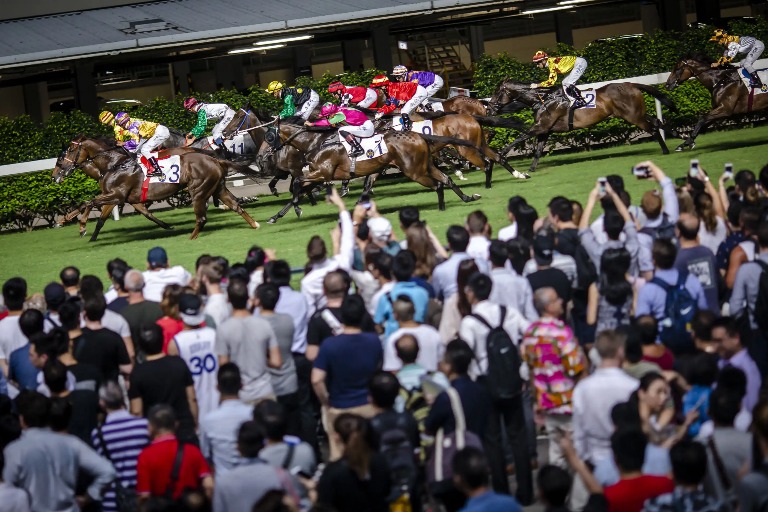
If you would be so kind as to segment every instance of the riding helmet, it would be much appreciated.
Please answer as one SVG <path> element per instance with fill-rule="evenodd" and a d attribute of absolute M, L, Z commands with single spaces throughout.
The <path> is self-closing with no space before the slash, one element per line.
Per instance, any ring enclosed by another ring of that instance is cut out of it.
<path fill-rule="evenodd" d="M 278 81 L 273 81 L 271 82 L 270 82 L 266 90 L 266 92 L 271 93 L 273 93 L 280 90 L 284 88 L 284 84 L 282 82 Z"/>
<path fill-rule="evenodd" d="M 104 111 L 100 113 L 99 117 L 99 121 L 104 124 L 108 125 L 112 125 L 115 121 L 115 117 L 111 112 L 107 111 Z"/>
<path fill-rule="evenodd" d="M 128 122 L 130 121 L 130 117 L 128 113 L 126 112 L 118 112 L 118 113 L 115 117 L 116 122 L 119 124 L 124 124 L 127 120 Z"/>
<path fill-rule="evenodd" d="M 533 62 L 535 63 L 548 59 L 549 57 L 547 53 L 543 51 L 537 51 L 534 55 L 532 59 Z"/>
<path fill-rule="evenodd" d="M 343 83 L 339 81 L 337 81 L 330 84 L 329 84 L 328 88 L 328 92 L 332 94 L 338 92 L 342 92 L 346 89 Z"/>
<path fill-rule="evenodd" d="M 392 75 L 397 76 L 403 75 L 407 74 L 408 70 L 406 66 L 402 65 L 398 65 L 393 68 Z"/>
<path fill-rule="evenodd" d="M 198 100 L 194 97 L 190 97 L 190 98 L 185 99 L 183 103 L 183 107 L 187 110 L 191 110 L 194 106 L 198 104 Z"/>
<path fill-rule="evenodd" d="M 387 76 L 385 75 L 378 75 L 376 76 L 375 76 L 370 85 L 372 88 L 381 87 L 391 84 Z"/>
<path fill-rule="evenodd" d="M 322 107 L 320 112 L 321 116 L 326 117 L 327 117 L 334 114 L 334 113 L 338 112 L 339 108 L 339 107 L 331 103 L 325 103 Z"/>

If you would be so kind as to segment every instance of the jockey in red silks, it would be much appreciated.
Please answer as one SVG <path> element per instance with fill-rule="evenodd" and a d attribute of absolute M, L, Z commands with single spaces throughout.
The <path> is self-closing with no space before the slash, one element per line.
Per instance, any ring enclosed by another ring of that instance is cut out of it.
<path fill-rule="evenodd" d="M 403 126 L 405 130 L 411 130 L 412 126 L 412 122 L 409 115 L 420 103 L 426 99 L 426 92 L 424 87 L 413 82 L 392 82 L 384 75 L 377 75 L 373 80 L 371 84 L 371 88 L 377 88 L 386 87 L 385 93 L 388 97 L 385 105 L 377 110 L 377 119 L 383 115 L 391 113 L 399 107 Z"/>
<path fill-rule="evenodd" d="M 345 107 L 351 105 L 359 107 L 368 108 L 377 104 L 377 94 L 375 90 L 367 87 L 357 86 L 346 86 L 342 83 L 337 81 L 332 83 L 328 87 L 328 92 L 336 97 L 339 101 L 341 106 Z"/>
<path fill-rule="evenodd" d="M 327 102 L 321 109 L 321 115 L 324 119 L 313 122 L 304 122 L 308 126 L 330 126 L 339 128 L 339 135 L 345 139 L 353 149 L 348 156 L 353 159 L 362 155 L 364 151 L 360 143 L 360 138 L 367 138 L 373 136 L 375 132 L 374 126 L 364 113 L 356 109 L 348 107 L 340 107 Z"/>

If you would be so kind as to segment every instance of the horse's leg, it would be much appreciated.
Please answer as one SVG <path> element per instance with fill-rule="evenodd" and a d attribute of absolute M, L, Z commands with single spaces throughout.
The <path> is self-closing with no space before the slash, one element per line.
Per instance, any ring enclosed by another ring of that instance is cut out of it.
<path fill-rule="evenodd" d="M 349 186 L 350 180 L 348 179 L 346 180 L 342 180 L 341 182 L 341 186 L 340 197 L 344 197 L 348 194 L 349 190 Z M 365 185 L 364 183 L 364 187 L 365 189 Z M 366 179 L 367 181 L 367 176 Z"/>
<path fill-rule="evenodd" d="M 531 177 L 526 173 L 522 173 L 518 171 L 513 167 L 509 165 L 507 161 L 498 153 L 485 143 L 484 143 L 482 148 L 486 159 L 492 161 L 491 166 L 495 163 L 502 166 L 514 177 L 520 179 L 528 179 Z"/>
<path fill-rule="evenodd" d="M 412 177 L 411 179 L 431 188 L 435 187 L 439 184 L 450 187 L 461 199 L 465 203 L 477 200 L 481 197 L 478 193 L 471 196 L 466 195 L 453 181 L 451 178 L 439 169 L 430 161 L 429 164 L 428 175 L 423 177 L 426 180 L 417 179 Z M 425 184 L 431 180 L 432 185 Z"/>
<path fill-rule="evenodd" d="M 89 241 L 94 242 L 97 238 L 98 234 L 116 205 L 110 204 L 102 207 L 101 214 L 98 220 L 94 231 Z"/>
<path fill-rule="evenodd" d="M 140 213 L 149 220 L 153 222 L 162 228 L 168 230 L 173 229 L 173 226 L 170 225 L 159 219 L 151 213 L 145 204 L 141 203 L 130 204 L 136 211 Z"/>
<path fill-rule="evenodd" d="M 501 150 L 500 154 L 506 157 L 508 157 L 510 153 L 514 146 L 518 144 L 527 140 L 535 135 L 529 131 L 517 137 L 514 141 L 510 143 Z"/>
<path fill-rule="evenodd" d="M 436 191 L 438 198 L 438 205 L 439 211 L 443 211 L 446 209 L 445 206 L 444 188 L 444 184 L 440 182 L 437 182 L 436 187 Z"/>
<path fill-rule="evenodd" d="M 270 224 L 276 223 L 280 218 L 284 217 L 289 210 L 293 207 L 296 212 L 297 216 L 301 217 L 302 211 L 299 205 L 299 199 L 304 192 L 300 186 L 298 191 L 296 191 L 296 184 L 297 180 L 294 178 L 291 183 L 292 199 L 275 215 L 269 218 L 267 222 Z M 314 186 L 310 189 L 310 191 L 315 188 Z"/>
<path fill-rule="evenodd" d="M 702 116 L 699 120 L 691 133 L 686 140 L 677 147 L 675 151 L 682 151 L 685 147 L 689 147 L 691 149 L 695 148 L 695 139 L 703 128 L 715 120 L 726 117 L 731 114 L 722 108 L 716 108 Z"/>
<path fill-rule="evenodd" d="M 218 199 L 242 217 L 252 228 L 257 229 L 260 227 L 259 223 L 254 220 L 239 204 L 236 197 L 232 193 L 226 186 L 221 186 L 218 192 Z"/>
<path fill-rule="evenodd" d="M 537 169 L 538 162 L 541 157 L 549 135 L 547 134 L 541 134 L 537 136 L 537 140 L 531 165 L 528 172 L 533 172 Z"/>
<path fill-rule="evenodd" d="M 195 227 L 189 239 L 196 239 L 206 223 L 207 223 L 207 197 L 198 197 L 193 199 L 193 207 L 196 219 Z"/>
<path fill-rule="evenodd" d="M 383 172 L 383 169 L 380 173 L 368 175 L 364 178 L 363 190 L 361 196 L 360 200 L 366 195 L 370 197 L 374 184 L 377 179 Z"/>
<path fill-rule="evenodd" d="M 81 213 L 79 221 L 79 233 L 81 238 L 85 236 L 86 232 L 86 227 L 89 216 L 94 206 L 93 201 L 85 202 L 81 209 L 82 213 Z"/>
<path fill-rule="evenodd" d="M 662 150 L 662 154 L 666 155 L 670 153 L 665 141 L 662 136 L 661 131 L 663 124 L 660 120 L 655 118 L 651 118 L 652 128 L 652 133 L 654 137 L 658 142 Z"/>

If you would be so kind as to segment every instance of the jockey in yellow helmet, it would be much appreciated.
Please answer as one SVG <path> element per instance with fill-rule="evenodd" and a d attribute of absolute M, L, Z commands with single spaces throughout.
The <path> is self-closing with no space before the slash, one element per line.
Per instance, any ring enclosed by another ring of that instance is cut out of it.
<path fill-rule="evenodd" d="M 763 42 L 751 36 L 736 36 L 727 34 L 725 31 L 718 29 L 710 40 L 725 46 L 726 50 L 723 54 L 711 67 L 717 67 L 723 64 L 730 63 L 737 55 L 747 53 L 740 63 L 740 67 L 749 75 L 750 81 L 751 88 L 761 88 L 764 92 L 767 88 L 762 82 L 753 66 L 754 62 L 760 57 L 765 47 Z"/>
<path fill-rule="evenodd" d="M 580 108 L 586 106 L 586 102 L 575 84 L 587 68 L 587 61 L 581 57 L 573 56 L 550 57 L 543 51 L 537 51 L 531 60 L 540 68 L 547 67 L 549 70 L 549 78 L 543 82 L 530 84 L 530 88 L 547 87 L 551 87 L 556 83 L 558 74 L 569 74 L 563 79 L 562 83 L 565 90 L 574 100 L 574 108 Z"/>
<path fill-rule="evenodd" d="M 315 108 L 319 104 L 320 100 L 318 93 L 311 89 L 300 87 L 287 87 L 281 82 L 272 80 L 265 91 L 283 100 L 284 106 L 278 117 L 284 118 L 296 115 L 307 121 Z"/>

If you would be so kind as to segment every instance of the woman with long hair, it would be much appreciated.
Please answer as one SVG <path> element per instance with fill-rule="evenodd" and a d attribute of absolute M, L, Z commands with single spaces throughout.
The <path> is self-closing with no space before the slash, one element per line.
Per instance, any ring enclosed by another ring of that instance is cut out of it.
<path fill-rule="evenodd" d="M 430 279 L 433 270 L 437 262 L 437 257 L 436 250 L 429 232 L 426 226 L 422 222 L 417 222 L 410 226 L 406 231 L 407 248 L 414 253 L 416 260 L 416 269 L 413 275 L 426 280 Z"/>
<path fill-rule="evenodd" d="M 328 506 L 337 512 L 389 512 L 388 496 L 390 492 L 390 471 L 385 459 L 374 447 L 373 433 L 366 419 L 354 414 L 343 413 L 334 420 L 334 429 L 344 449 L 340 459 L 330 463 L 325 469 L 317 485 L 317 504 Z"/>
<path fill-rule="evenodd" d="M 185 288 L 177 284 L 169 284 L 164 289 L 160 306 L 164 316 L 155 322 L 162 328 L 163 336 L 163 353 L 167 354 L 167 348 L 169 343 L 183 328 L 183 322 L 180 317 L 178 307 L 179 299 Z"/>
<path fill-rule="evenodd" d="M 716 255 L 720 245 L 725 239 L 727 235 L 727 228 L 719 204 L 719 197 L 714 197 L 707 192 L 700 192 L 694 196 L 694 205 L 696 213 L 700 220 L 699 233 L 698 231 L 700 245 L 709 248 Z"/>
<path fill-rule="evenodd" d="M 253 245 L 248 252 L 244 264 L 249 274 L 248 289 L 249 296 L 253 297 L 256 287 L 264 282 L 264 278 L 263 274 L 264 270 L 264 266 L 268 259 L 265 250 L 259 246 Z"/>
<path fill-rule="evenodd" d="M 534 207 L 527 204 L 519 205 L 518 211 L 514 213 L 517 224 L 517 238 L 522 238 L 532 243 L 535 231 L 534 226 L 538 218 L 538 214 Z"/>
<path fill-rule="evenodd" d="M 532 245 L 531 241 L 525 238 L 516 238 L 506 241 L 509 261 L 513 269 L 518 275 L 523 276 L 526 263 L 531 259 L 531 249 Z"/>
<path fill-rule="evenodd" d="M 600 274 L 597 282 L 590 285 L 588 292 L 587 325 L 596 325 L 596 332 L 616 328 L 623 325 L 629 325 L 636 300 L 636 294 L 627 276 L 632 258 L 625 248 L 605 249 L 601 257 Z"/>
<path fill-rule="evenodd" d="M 463 317 L 471 313 L 471 307 L 464 291 L 471 275 L 480 271 L 474 259 L 467 259 L 460 262 L 457 273 L 457 282 L 458 292 L 445 301 L 439 328 L 439 332 L 442 340 L 446 344 L 454 339 L 458 336 L 460 324 Z"/>

